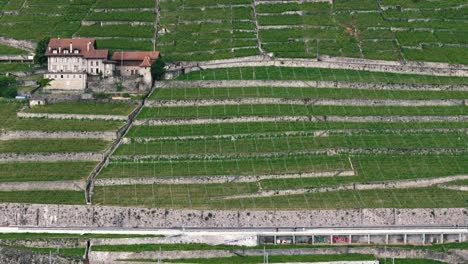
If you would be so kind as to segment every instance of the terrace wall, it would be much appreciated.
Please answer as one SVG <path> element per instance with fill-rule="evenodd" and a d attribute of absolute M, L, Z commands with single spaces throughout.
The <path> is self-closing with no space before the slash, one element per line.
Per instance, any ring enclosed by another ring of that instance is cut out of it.
<path fill-rule="evenodd" d="M 417 90 L 440 91 L 445 90 L 468 91 L 468 85 L 436 85 L 414 84 L 395 84 L 373 83 L 345 82 L 317 81 L 297 81 L 293 80 L 283 81 L 257 80 L 221 80 L 217 81 L 178 81 L 156 82 L 156 88 L 175 88 L 180 87 L 184 88 L 211 87 L 260 87 L 264 86 L 279 87 L 289 87 L 312 88 L 339 88 L 381 90 Z"/>
<path fill-rule="evenodd" d="M 28 204 L 12 204 L 2 203 L 0 207 L 0 226 L 25 226 L 86 227 L 163 227 L 167 228 L 174 227 L 279 227 L 339 226 L 343 227 L 362 226 L 419 225 L 464 225 L 468 219 L 468 208 L 430 209 L 394 209 L 390 208 L 331 210 L 285 211 L 234 211 L 159 209 L 80 205 L 50 205 Z"/>
<path fill-rule="evenodd" d="M 211 69 L 237 67 L 256 67 L 267 66 L 290 67 L 322 68 L 335 69 L 362 70 L 366 71 L 385 72 L 431 75 L 442 76 L 468 76 L 468 66 L 455 64 L 427 62 L 405 62 L 405 63 L 389 61 L 346 58 L 321 57 L 320 61 L 316 59 L 289 59 L 283 58 L 279 59 L 266 56 L 255 56 L 251 57 L 246 57 L 222 60 L 218 60 L 202 62 L 184 62 L 178 63 L 178 66 L 173 66 L 168 69 L 172 71 L 183 69 L 185 73 L 202 69 Z"/>
<path fill-rule="evenodd" d="M 63 264 L 82 263 L 82 260 L 73 260 L 60 257 L 54 254 L 50 255 L 47 253 L 42 253 L 30 252 L 17 249 L 7 248 L 0 248 L 0 263 L 18 264 L 29 263 L 46 263 Z"/>

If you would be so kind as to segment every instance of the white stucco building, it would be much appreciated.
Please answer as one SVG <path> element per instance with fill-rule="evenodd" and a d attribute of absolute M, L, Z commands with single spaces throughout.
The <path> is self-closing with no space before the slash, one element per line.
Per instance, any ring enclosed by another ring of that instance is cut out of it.
<path fill-rule="evenodd" d="M 50 86 L 44 89 L 61 90 L 78 90 L 83 91 L 86 87 L 87 79 L 88 75 L 93 75 L 105 77 L 113 76 L 115 71 L 115 62 L 108 60 L 109 52 L 106 50 L 95 49 L 95 38 L 75 38 L 73 39 L 51 39 L 49 43 L 45 54 L 48 58 L 48 70 L 44 77 L 53 80 Z"/>

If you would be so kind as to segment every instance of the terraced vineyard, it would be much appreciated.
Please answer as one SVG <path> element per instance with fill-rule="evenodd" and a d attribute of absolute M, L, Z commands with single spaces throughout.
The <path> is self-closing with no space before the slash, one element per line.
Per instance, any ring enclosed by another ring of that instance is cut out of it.
<path fill-rule="evenodd" d="M 6 0 L 1 2 L 0 35 L 21 39 L 37 41 L 46 36 L 55 37 L 96 37 L 99 48 L 108 48 L 112 50 L 151 50 L 156 47 L 170 61 L 192 61 L 222 59 L 267 54 L 280 58 L 313 58 L 326 56 L 359 58 L 398 61 L 425 61 L 467 64 L 468 33 L 466 29 L 468 8 L 464 0 L 436 1 L 353 0 L 319 1 L 306 2 L 294 0 L 282 1 L 236 0 L 217 1 L 171 0 L 118 1 L 98 0 L 62 1 L 54 0 Z"/>
<path fill-rule="evenodd" d="M 24 103 L 0 100 L 0 202 L 7 202 L 70 204 L 85 204 L 85 188 L 87 179 L 102 160 L 104 153 L 108 150 L 118 131 L 126 122 L 117 120 L 88 119 L 86 114 L 95 113 L 97 107 L 101 116 L 121 115 L 125 118 L 136 106 L 131 104 L 79 103 L 64 104 L 60 103 L 29 109 L 25 109 Z M 38 114 L 47 113 L 48 117 L 33 116 L 21 118 L 18 113 Z M 72 119 L 61 116 L 63 114 L 84 114 L 78 119 Z"/>
<path fill-rule="evenodd" d="M 212 81 L 171 81 L 160 83 L 147 101 L 117 150 L 113 153 L 110 163 L 98 177 L 95 184 L 93 202 L 99 204 L 165 207 L 182 207 L 202 209 L 301 209 L 391 207 L 403 208 L 438 207 L 466 207 L 467 194 L 460 188 L 447 188 L 447 186 L 463 186 L 467 171 L 468 123 L 466 78 L 457 78 L 371 73 L 379 83 L 362 82 L 369 72 L 360 72 L 360 78 L 343 80 L 331 76 L 355 76 L 352 71 L 324 74 L 319 81 L 307 72 L 317 69 L 279 68 L 263 68 L 241 69 L 232 68 L 194 72 L 180 79 L 196 79 Z M 281 76 L 282 81 L 263 81 L 269 71 L 275 79 Z M 232 81 L 220 81 L 228 76 Z M 240 82 L 232 79 L 246 77 Z M 382 80 L 394 80 L 390 84 Z"/>

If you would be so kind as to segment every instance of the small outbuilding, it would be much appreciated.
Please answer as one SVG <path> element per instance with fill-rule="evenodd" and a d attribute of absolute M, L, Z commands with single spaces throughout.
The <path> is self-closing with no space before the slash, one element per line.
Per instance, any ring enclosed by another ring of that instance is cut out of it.
<path fill-rule="evenodd" d="M 117 73 L 123 76 L 130 76 L 139 75 L 143 77 L 144 82 L 148 84 L 152 82 L 151 73 L 151 67 L 154 62 L 160 57 L 160 53 L 156 51 L 151 52 L 143 51 L 126 51 L 124 52 L 115 52 L 112 57 L 112 60 L 117 62 L 117 68 L 116 66 Z"/>

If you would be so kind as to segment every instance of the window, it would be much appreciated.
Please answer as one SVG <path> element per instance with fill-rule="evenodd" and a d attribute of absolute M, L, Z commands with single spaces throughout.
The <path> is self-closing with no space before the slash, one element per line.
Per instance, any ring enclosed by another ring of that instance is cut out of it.
<path fill-rule="evenodd" d="M 55 58 L 55 62 L 58 62 L 58 58 Z"/>
<path fill-rule="evenodd" d="M 74 71 L 77 72 L 78 70 L 78 66 L 76 64 L 74 67 Z"/>
<path fill-rule="evenodd" d="M 97 66 L 99 66 L 99 62 L 97 60 L 96 65 Z"/>
<path fill-rule="evenodd" d="M 63 77 L 65 76 L 61 75 L 61 79 L 65 78 Z"/>
<path fill-rule="evenodd" d="M 54 78 L 57 79 L 57 75 L 54 75 Z"/>
<path fill-rule="evenodd" d="M 55 65 L 52 66 L 53 71 L 57 71 L 57 66 Z"/>
<path fill-rule="evenodd" d="M 66 65 L 63 66 L 64 71 L 67 71 L 68 70 L 68 66 Z"/>
<path fill-rule="evenodd" d="M 93 61 L 92 62 L 91 60 L 90 65 L 93 66 Z"/>

